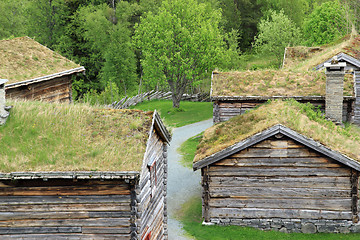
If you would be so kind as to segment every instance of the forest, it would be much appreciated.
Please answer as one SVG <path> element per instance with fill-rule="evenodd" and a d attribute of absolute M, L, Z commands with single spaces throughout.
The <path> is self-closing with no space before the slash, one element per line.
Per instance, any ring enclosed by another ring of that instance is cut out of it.
<path fill-rule="evenodd" d="M 209 90 L 210 73 L 215 69 L 222 71 L 267 68 L 280 68 L 285 47 L 297 45 L 314 46 L 328 44 L 341 40 L 344 36 L 360 29 L 360 1 L 346 0 L 186 0 L 29 0 L 0 0 L 0 39 L 8 39 L 26 35 L 86 68 L 86 75 L 73 79 L 73 95 L 76 99 L 96 102 L 109 103 L 123 96 L 130 96 L 141 92 L 157 89 L 173 92 L 174 107 L 179 107 L 179 96 L 186 92 L 191 93 Z"/>

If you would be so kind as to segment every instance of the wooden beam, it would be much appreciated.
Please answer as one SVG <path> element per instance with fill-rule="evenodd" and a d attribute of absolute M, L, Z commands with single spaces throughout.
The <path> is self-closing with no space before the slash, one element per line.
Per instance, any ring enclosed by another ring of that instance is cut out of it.
<path fill-rule="evenodd" d="M 354 223 L 358 223 L 359 222 L 358 209 L 358 202 L 359 198 L 358 196 L 359 178 L 359 172 L 353 169 L 352 168 L 351 175 L 351 179 L 350 177 L 351 185 L 351 204 L 352 220 Z"/>

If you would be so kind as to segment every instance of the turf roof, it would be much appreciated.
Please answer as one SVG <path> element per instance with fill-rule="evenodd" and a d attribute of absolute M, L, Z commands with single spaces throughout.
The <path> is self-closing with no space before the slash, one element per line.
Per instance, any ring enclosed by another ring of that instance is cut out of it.
<path fill-rule="evenodd" d="M 360 60 L 360 35 L 352 35 L 344 38 L 339 43 L 330 45 L 326 45 L 319 47 L 306 47 L 302 46 L 286 48 L 285 58 L 284 63 L 284 69 L 287 70 L 307 71 L 312 70 L 318 65 L 326 61 L 336 55 L 340 53 L 344 53 L 353 57 Z"/>
<path fill-rule="evenodd" d="M 336 125 L 332 122 L 327 120 L 321 115 L 320 111 L 314 112 L 310 104 L 302 104 L 291 99 L 286 101 L 278 100 L 271 101 L 260 106 L 260 107 L 245 114 L 234 117 L 227 121 L 213 126 L 205 131 L 204 136 L 198 147 L 194 160 L 194 163 L 231 146 L 277 124 L 281 124 L 301 134 L 318 142 L 331 149 L 339 152 L 357 161 L 360 161 L 360 128 L 350 125 L 345 128 Z"/>
<path fill-rule="evenodd" d="M 5 126 L 0 127 L 0 172 L 6 173 L 13 172 L 42 171 L 137 171 L 141 169 L 152 120 L 152 112 L 145 113 L 138 110 L 114 110 L 91 107 L 87 105 L 77 104 L 58 104 L 17 100 L 7 103 L 14 105 L 9 118 Z"/>
<path fill-rule="evenodd" d="M 325 96 L 326 84 L 326 77 L 324 72 L 320 71 L 298 72 L 275 70 L 263 70 L 259 71 L 250 71 L 240 72 L 236 71 L 228 72 L 214 72 L 212 82 L 212 96 L 230 96 L 234 97 L 239 96 Z M 344 88 L 344 96 L 354 96 L 353 83 L 353 78 L 351 74 L 345 75 Z"/>
<path fill-rule="evenodd" d="M 27 80 L 45 76 L 69 70 L 80 67 L 80 66 L 57 53 L 51 50 L 32 39 L 28 37 L 21 37 L 12 39 L 0 41 L 0 78 L 7 79 L 10 81 L 6 84 L 10 84 Z"/>

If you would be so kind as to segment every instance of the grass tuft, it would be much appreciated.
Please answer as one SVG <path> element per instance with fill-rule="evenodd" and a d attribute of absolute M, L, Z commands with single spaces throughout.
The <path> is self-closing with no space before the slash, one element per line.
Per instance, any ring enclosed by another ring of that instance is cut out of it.
<path fill-rule="evenodd" d="M 110 171 L 119 171 L 140 170 L 146 146 L 149 128 L 151 124 L 151 116 L 147 115 L 140 111 L 134 110 L 116 110 L 104 109 L 83 104 L 60 104 L 18 100 L 7 101 L 14 106 L 10 112 L 10 116 L 6 124 L 0 127 L 0 155 L 2 160 L 0 166 L 0 172 L 27 171 L 89 171 L 93 170 Z"/>

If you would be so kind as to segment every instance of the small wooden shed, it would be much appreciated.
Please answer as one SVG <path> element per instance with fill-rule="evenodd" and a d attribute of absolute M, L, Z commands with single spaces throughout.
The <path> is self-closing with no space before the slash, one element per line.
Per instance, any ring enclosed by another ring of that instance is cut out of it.
<path fill-rule="evenodd" d="M 213 102 L 213 119 L 214 123 L 226 121 L 235 116 L 240 115 L 264 103 L 269 100 L 278 99 L 286 99 L 291 98 L 303 103 L 308 102 L 317 107 L 322 111 L 325 111 L 326 79 L 326 75 L 322 72 L 316 71 L 302 72 L 298 72 L 282 70 L 262 70 L 260 71 L 252 71 L 240 72 L 236 71 L 230 72 L 213 72 L 212 79 L 211 98 Z M 343 117 L 343 122 L 351 122 L 353 118 L 355 105 L 354 82 L 353 75 L 349 74 L 345 74 L 344 82 Z"/>
<path fill-rule="evenodd" d="M 8 40 L 0 40 L 0 78 L 7 79 L 10 81 L 6 84 L 6 94 L 8 98 L 22 98 L 36 100 L 43 100 L 53 102 L 72 102 L 72 77 L 78 74 L 85 72 L 85 68 L 75 63 L 28 37 L 21 37 Z"/>
<path fill-rule="evenodd" d="M 126 110 L 99 109 L 81 105 L 55 104 L 40 102 L 15 102 L 10 119 L 0 130 L 0 143 L 10 150 L 0 149 L 0 239 L 139 239 L 143 240 L 158 239 L 167 239 L 167 205 L 166 201 L 167 171 L 167 147 L 171 138 L 157 113 Z M 17 144 L 12 141 L 19 136 L 8 135 L 13 125 L 17 125 L 23 121 L 23 134 L 34 134 L 34 141 L 27 144 L 19 140 Z M 67 123 L 69 115 L 75 118 L 72 126 Z M 27 112 L 36 116 L 35 122 L 26 116 Z M 65 135 L 69 136 L 59 140 L 49 137 L 60 138 Z M 54 125 L 54 129 L 47 128 Z M 62 134 L 63 130 L 69 134 Z M 3 142 L 1 138 L 8 138 Z"/>
<path fill-rule="evenodd" d="M 215 125 L 205 131 L 203 140 L 198 147 L 193 166 L 194 170 L 201 169 L 202 181 L 202 201 L 204 224 L 235 225 L 255 227 L 265 230 L 278 230 L 286 232 L 302 232 L 306 233 L 325 232 L 360 232 L 358 199 L 359 200 L 360 142 L 359 129 L 354 126 L 354 133 L 351 129 L 345 130 L 331 122 L 325 120 L 311 111 L 305 106 L 295 101 L 273 101 L 243 115 L 235 117 L 226 122 Z"/>

